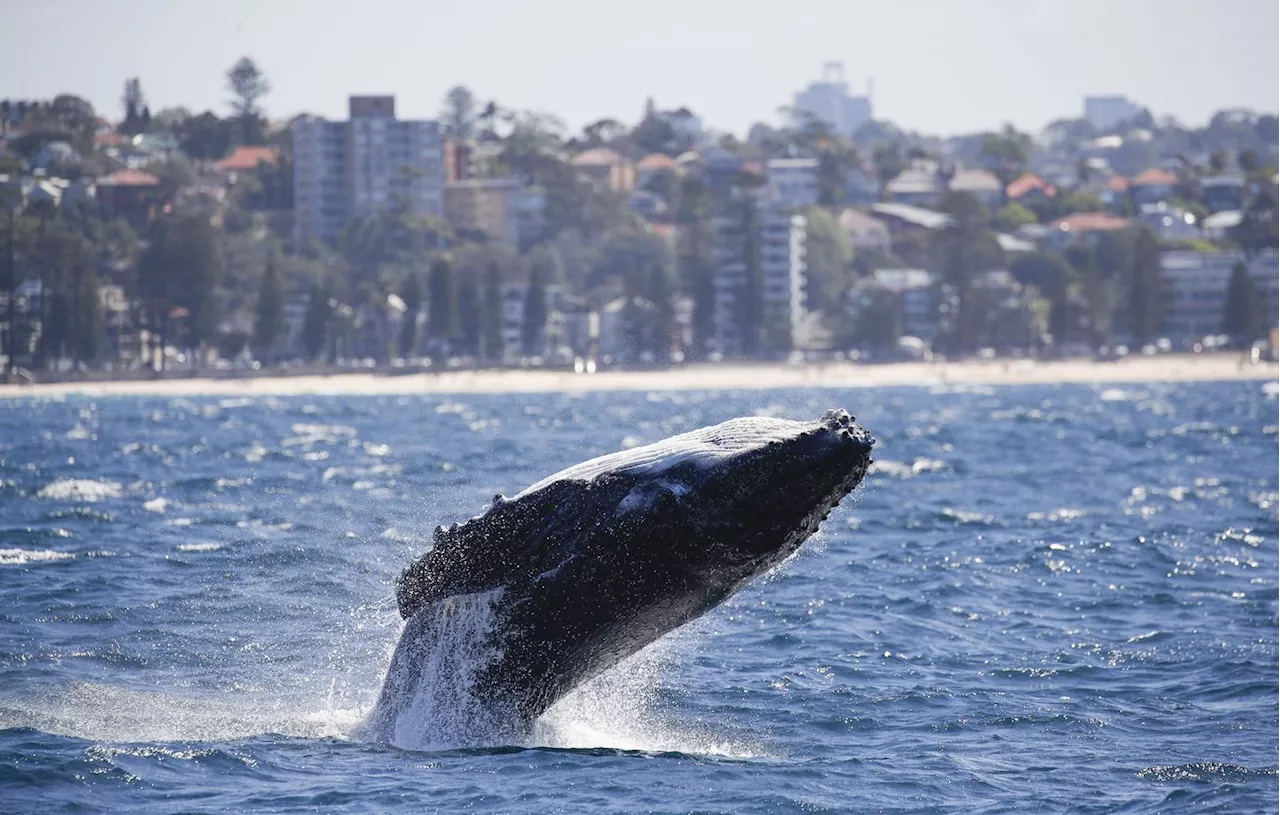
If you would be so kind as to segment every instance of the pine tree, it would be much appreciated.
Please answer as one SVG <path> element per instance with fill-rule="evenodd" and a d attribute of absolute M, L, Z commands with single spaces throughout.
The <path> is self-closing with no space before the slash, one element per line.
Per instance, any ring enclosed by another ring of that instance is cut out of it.
<path fill-rule="evenodd" d="M 1227 335 L 1239 345 L 1249 345 L 1262 334 L 1262 316 L 1259 300 L 1252 280 L 1244 263 L 1238 261 L 1234 266 L 1229 280 L 1221 328 L 1221 332 Z"/>
<path fill-rule="evenodd" d="M 1144 345 L 1154 338 L 1159 328 L 1163 307 L 1162 302 L 1160 252 L 1157 237 L 1153 231 L 1144 227 L 1137 234 L 1134 241 L 1129 287 L 1128 311 L 1131 331 L 1137 345 Z"/>
<path fill-rule="evenodd" d="M 531 266 L 528 286 L 524 303 L 522 339 L 525 354 L 536 355 L 541 352 L 543 344 L 547 319 L 546 296 L 546 266 L 541 263 L 533 263 Z"/>
<path fill-rule="evenodd" d="M 331 313 L 330 294 L 328 287 L 324 282 L 319 282 L 314 287 L 310 296 L 302 327 L 302 341 L 303 347 L 309 358 L 313 360 L 319 357 L 326 344 Z"/>
<path fill-rule="evenodd" d="M 461 281 L 458 287 L 458 338 L 463 354 L 474 354 L 478 352 L 481 317 L 480 319 L 480 295 L 477 283 L 473 276 L 468 276 Z"/>
<path fill-rule="evenodd" d="M 504 354 L 504 341 L 503 337 L 504 317 L 499 266 L 496 262 L 491 262 L 488 268 L 481 307 L 480 354 L 486 361 L 500 360 Z"/>
<path fill-rule="evenodd" d="M 663 363 L 668 362 L 671 351 L 671 342 L 675 329 L 675 316 L 671 274 L 666 264 L 659 263 L 652 266 L 648 289 L 648 298 L 655 306 L 652 335 L 648 344 L 658 362 Z"/>
<path fill-rule="evenodd" d="M 399 339 L 399 351 L 402 356 L 408 357 L 416 353 L 418 341 L 418 318 L 421 310 L 423 294 L 420 278 L 417 272 L 410 271 L 406 276 L 402 289 L 401 297 L 406 307 Z"/>
<path fill-rule="evenodd" d="M 281 280 L 274 258 L 269 258 L 262 277 L 257 304 L 254 337 L 260 355 L 267 355 L 281 334 L 284 326 L 284 300 Z"/>
<path fill-rule="evenodd" d="M 429 288 L 430 295 L 429 308 L 428 332 L 434 341 L 443 342 L 453 338 L 456 332 L 456 292 L 452 266 L 447 258 L 441 257 L 435 260 L 430 267 Z"/>

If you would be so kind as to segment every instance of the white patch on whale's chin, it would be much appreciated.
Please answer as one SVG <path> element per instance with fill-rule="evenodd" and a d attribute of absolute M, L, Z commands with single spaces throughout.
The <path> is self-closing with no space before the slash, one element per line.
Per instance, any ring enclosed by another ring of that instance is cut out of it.
<path fill-rule="evenodd" d="M 730 457 L 764 447 L 775 441 L 787 441 L 814 427 L 816 423 L 766 417 L 747 417 L 692 431 L 648 445 L 605 455 L 577 464 L 547 477 L 525 489 L 511 500 L 516 500 L 560 480 L 590 481 L 605 473 L 616 473 L 643 476 L 654 476 L 678 465 L 690 463 L 698 467 L 712 467 Z"/>

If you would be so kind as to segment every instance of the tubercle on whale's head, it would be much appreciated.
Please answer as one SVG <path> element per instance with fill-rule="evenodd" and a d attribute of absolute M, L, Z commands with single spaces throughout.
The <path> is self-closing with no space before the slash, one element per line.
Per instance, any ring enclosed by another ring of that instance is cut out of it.
<path fill-rule="evenodd" d="M 814 531 L 835 505 L 861 482 L 871 461 L 874 438 L 844 410 L 829 410 L 814 422 L 797 423 L 794 431 L 780 436 L 759 447 L 732 455 L 705 475 L 691 490 L 707 527 L 708 556 L 730 566 L 755 563 L 765 566 L 787 556 Z"/>

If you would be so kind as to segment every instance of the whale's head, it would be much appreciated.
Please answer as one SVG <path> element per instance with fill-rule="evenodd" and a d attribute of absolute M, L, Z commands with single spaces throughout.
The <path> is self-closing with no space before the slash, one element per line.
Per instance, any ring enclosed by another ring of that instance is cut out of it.
<path fill-rule="evenodd" d="M 807 422 L 758 417 L 736 419 L 644 447 L 584 463 L 578 477 L 631 478 L 634 484 L 621 498 L 615 511 L 635 523 L 694 531 L 694 535 L 679 535 L 686 550 L 676 554 L 702 562 L 705 568 L 727 567 L 750 576 L 788 556 L 815 530 L 832 508 L 862 480 L 870 463 L 874 440 L 845 410 L 830 410 L 817 420 Z"/>

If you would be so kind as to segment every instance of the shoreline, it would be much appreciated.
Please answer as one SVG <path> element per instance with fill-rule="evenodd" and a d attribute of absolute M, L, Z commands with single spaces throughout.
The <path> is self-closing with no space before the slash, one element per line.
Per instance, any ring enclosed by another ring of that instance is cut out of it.
<path fill-rule="evenodd" d="M 777 364 L 707 364 L 648 371 L 606 371 L 593 374 L 538 370 L 475 370 L 389 375 L 363 372 L 216 378 L 199 377 L 133 380 L 74 381 L 23 385 L 0 385 L 0 399 L 72 396 L 229 396 L 276 395 L 489 394 L 551 392 L 702 390 L 731 390 L 970 385 L 1103 384 L 1211 381 L 1276 381 L 1280 371 L 1276 363 L 1251 363 L 1239 354 L 1177 354 L 1099 362 L 1091 360 L 970 360 L 954 362 L 912 362 L 873 364 L 839 363 L 793 365 Z"/>

